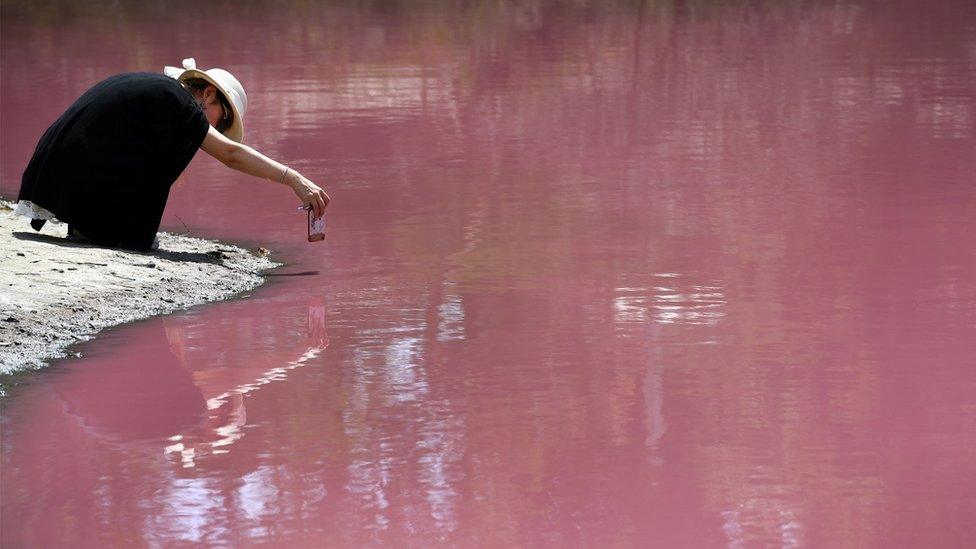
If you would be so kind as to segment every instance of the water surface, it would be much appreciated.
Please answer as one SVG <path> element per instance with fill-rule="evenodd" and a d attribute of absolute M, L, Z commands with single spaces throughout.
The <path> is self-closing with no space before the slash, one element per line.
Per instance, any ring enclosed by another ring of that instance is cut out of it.
<path fill-rule="evenodd" d="M 976 9 L 971 2 L 631 2 L 419 3 L 117 4 L 14 1 L 2 5 L 2 195 L 12 198 L 36 140 L 57 114 L 93 83 L 117 71 L 155 70 L 193 55 L 201 66 L 225 66 L 244 82 L 250 99 L 246 142 L 301 171 L 333 193 L 324 243 L 304 243 L 304 219 L 286 188 L 230 172 L 201 152 L 172 191 L 163 228 L 265 246 L 290 264 L 251 296 L 106 331 L 2 399 L 2 533 L 4 546 L 551 546 L 786 546 L 960 547 L 976 536 L 976 185 Z"/>

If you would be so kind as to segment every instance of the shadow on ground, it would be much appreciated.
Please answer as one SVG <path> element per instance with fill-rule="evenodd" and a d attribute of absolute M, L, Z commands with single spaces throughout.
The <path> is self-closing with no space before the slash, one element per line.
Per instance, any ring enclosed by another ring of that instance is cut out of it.
<path fill-rule="evenodd" d="M 205 252 L 189 252 L 160 249 L 147 252 L 117 248 L 110 248 L 147 257 L 155 257 L 176 262 L 205 263 L 224 266 L 223 261 L 227 257 L 223 251 L 218 249 Z M 70 248 L 103 248 L 83 239 L 60 237 L 46 234 L 34 233 L 23 231 L 15 231 L 11 234 L 18 239 L 45 243 Z"/>

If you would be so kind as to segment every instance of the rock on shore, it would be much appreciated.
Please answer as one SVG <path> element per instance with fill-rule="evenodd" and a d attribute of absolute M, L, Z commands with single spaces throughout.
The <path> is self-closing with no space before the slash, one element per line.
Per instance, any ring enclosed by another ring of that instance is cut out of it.
<path fill-rule="evenodd" d="M 278 265 L 267 258 L 233 245 L 159 232 L 160 248 L 150 254 L 102 248 L 66 240 L 67 225 L 48 223 L 40 233 L 32 231 L 26 218 L 14 214 L 11 203 L 0 202 L 0 376 L 39 367 L 52 359 L 65 356 L 67 347 L 76 342 L 90 339 L 104 328 L 212 301 L 225 299 L 258 286 L 263 280 L 260 272 Z"/>

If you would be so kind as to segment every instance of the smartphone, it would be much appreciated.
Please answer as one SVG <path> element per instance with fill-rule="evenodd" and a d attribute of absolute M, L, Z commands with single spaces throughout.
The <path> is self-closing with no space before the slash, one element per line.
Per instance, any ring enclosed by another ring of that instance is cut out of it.
<path fill-rule="evenodd" d="M 307 210 L 308 220 L 308 242 L 314 242 L 324 240 L 324 234 L 325 222 L 323 216 L 316 217 L 313 209 L 310 206 Z"/>

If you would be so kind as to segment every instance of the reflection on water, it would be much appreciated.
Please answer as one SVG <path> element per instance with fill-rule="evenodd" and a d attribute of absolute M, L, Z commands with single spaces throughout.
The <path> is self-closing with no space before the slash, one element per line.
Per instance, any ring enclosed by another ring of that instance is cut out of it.
<path fill-rule="evenodd" d="M 232 377 L 221 369 L 213 368 L 201 370 L 187 366 L 187 326 L 171 326 L 169 319 L 162 319 L 170 349 L 177 358 L 184 369 L 194 370 L 194 381 L 196 386 L 201 388 L 206 398 L 206 418 L 203 423 L 193 426 L 190 431 L 178 433 L 167 438 L 171 443 L 164 448 L 164 454 L 172 454 L 178 458 L 183 467 L 194 467 L 200 456 L 225 454 L 229 452 L 229 446 L 244 436 L 243 428 L 248 424 L 244 395 L 273 382 L 286 380 L 290 371 L 313 362 L 330 343 L 325 323 L 325 306 L 321 299 L 313 299 L 308 306 L 308 318 L 307 333 L 310 346 L 296 359 L 263 371 L 255 371 L 252 365 L 264 363 L 276 364 L 277 360 L 261 360 L 265 357 L 249 357 L 249 368 L 236 367 L 237 371 L 247 371 L 246 377 L 257 376 L 213 396 L 209 393 L 218 392 Z"/>
<path fill-rule="evenodd" d="M 692 285 L 682 289 L 678 283 L 669 283 L 669 286 L 656 286 L 652 288 L 638 287 L 622 287 L 615 290 L 618 296 L 614 298 L 613 305 L 615 312 L 615 321 L 622 323 L 645 323 L 651 321 L 663 324 L 715 325 L 724 315 L 722 308 L 726 303 L 721 286 Z M 677 274 L 669 273 L 668 276 L 678 278 Z"/>
<path fill-rule="evenodd" d="M 123 70 L 153 70 L 188 56 L 233 70 L 249 88 L 248 142 L 325 184 L 335 198 L 325 242 L 309 246 L 287 190 L 233 174 L 201 154 L 173 189 L 163 225 L 272 248 L 291 264 L 286 271 L 245 300 L 223 303 L 110 331 L 82 348 L 84 359 L 64 361 L 12 391 L 2 411 L 2 543 L 14 546 L 273 545 L 290 546 L 959 546 L 976 535 L 975 424 L 976 253 L 972 235 L 976 162 L 976 9 L 971 2 L 694 2 L 346 3 L 204 4 L 21 2 L 3 3 L 0 194 L 11 197 L 37 137 L 50 120 L 36 112 L 36 88 L 54 112 L 102 77 Z M 192 21 L 223 21 L 204 35 Z"/>

